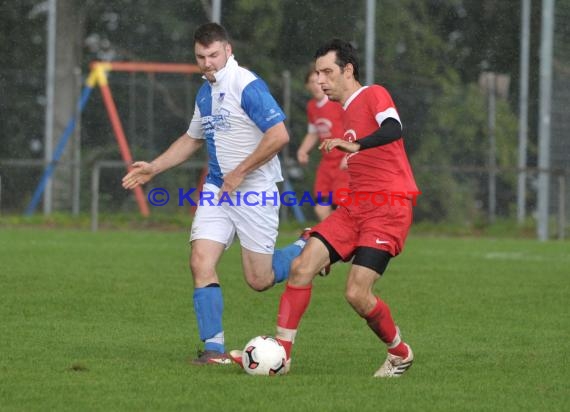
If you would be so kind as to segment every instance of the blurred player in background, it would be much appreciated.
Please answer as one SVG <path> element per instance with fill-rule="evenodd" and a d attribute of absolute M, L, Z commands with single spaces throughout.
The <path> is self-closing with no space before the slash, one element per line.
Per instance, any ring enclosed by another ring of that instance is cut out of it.
<path fill-rule="evenodd" d="M 330 101 L 321 88 L 317 81 L 317 74 L 313 63 L 308 71 L 305 80 L 305 86 L 312 96 L 306 106 L 308 125 L 308 130 L 297 152 L 297 159 L 300 164 L 306 166 L 309 162 L 309 154 L 311 150 L 325 139 L 336 138 L 342 138 L 344 131 L 342 122 L 343 110 L 341 105 L 337 102 Z M 328 152 L 321 150 L 322 156 L 315 175 L 314 194 L 316 199 L 315 212 L 319 220 L 323 220 L 332 212 L 332 205 L 338 206 L 339 202 L 335 194 L 338 189 L 348 189 L 349 174 L 346 170 L 346 153 L 336 149 Z"/>
<path fill-rule="evenodd" d="M 391 258 L 401 253 L 412 219 L 412 206 L 418 191 L 404 147 L 400 117 L 388 90 L 378 85 L 362 86 L 359 81 L 359 64 L 353 47 L 347 42 L 335 38 L 318 49 L 315 56 L 319 84 L 329 99 L 342 103 L 344 111 L 344 138 L 325 139 L 319 147 L 329 152 L 338 148 L 350 154 L 347 158 L 351 192 L 348 201 L 344 202 L 322 222 L 314 227 L 307 243 L 300 256 L 293 261 L 289 278 L 279 306 L 276 337 L 285 347 L 287 355 L 287 370 L 290 366 L 291 352 L 300 322 L 310 302 L 313 279 L 322 268 L 335 262 L 353 259 L 346 284 L 345 297 L 354 310 L 365 320 L 370 328 L 387 347 L 387 358 L 375 373 L 374 377 L 399 377 L 412 365 L 414 357 L 411 347 L 403 340 L 386 303 L 373 293 L 375 283 L 384 273 Z M 234 361 L 238 354 L 233 351 L 229 353 Z"/>
<path fill-rule="evenodd" d="M 277 154 L 290 140 L 284 123 L 285 115 L 273 97 L 264 81 L 251 72 L 239 66 L 233 55 L 229 37 L 225 29 L 217 23 L 207 23 L 197 28 L 194 34 L 194 48 L 196 60 L 205 80 L 196 97 L 195 110 L 188 131 L 181 136 L 163 153 L 151 162 L 134 162 L 131 170 L 123 179 L 123 188 L 130 189 L 145 184 L 158 174 L 185 161 L 206 143 L 210 167 L 202 190 L 227 201 L 212 204 L 208 202 L 199 203 L 193 220 L 190 238 L 191 244 L 190 264 L 194 285 L 193 301 L 200 339 L 205 342 L 204 351 L 199 351 L 197 358 L 192 360 L 192 364 L 227 364 L 232 363 L 225 352 L 224 330 L 222 326 L 223 298 L 216 267 L 224 251 L 230 247 L 236 234 L 241 244 L 243 272 L 246 281 L 253 290 L 262 291 L 287 278 L 292 259 L 299 254 L 305 243 L 304 238 L 280 250 L 274 250 L 278 229 L 279 195 L 276 183 L 283 180 Z M 237 193 L 249 193 L 246 201 L 237 202 Z"/>

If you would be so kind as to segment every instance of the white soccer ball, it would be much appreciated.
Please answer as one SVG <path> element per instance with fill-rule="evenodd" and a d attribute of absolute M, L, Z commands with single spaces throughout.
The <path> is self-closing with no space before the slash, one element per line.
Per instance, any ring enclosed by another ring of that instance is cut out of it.
<path fill-rule="evenodd" d="M 281 374 L 285 374 L 286 354 L 284 347 L 274 338 L 270 336 L 257 336 L 249 341 L 246 345 L 242 353 L 242 362 L 244 370 L 251 375 L 262 375 L 267 376 Z"/>

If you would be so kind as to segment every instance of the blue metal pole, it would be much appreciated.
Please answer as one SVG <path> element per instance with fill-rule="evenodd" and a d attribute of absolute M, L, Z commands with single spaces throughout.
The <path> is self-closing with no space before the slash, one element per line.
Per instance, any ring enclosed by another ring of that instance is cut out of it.
<path fill-rule="evenodd" d="M 305 223 L 306 221 L 304 214 L 301 208 L 298 204 L 294 203 L 292 206 L 293 213 L 297 222 L 301 223 Z M 283 183 L 284 183 L 284 187 L 283 185 L 285 191 L 294 191 L 292 186 L 289 181 L 289 180 L 285 179 Z"/>
<path fill-rule="evenodd" d="M 25 211 L 25 215 L 31 216 L 37 207 L 48 182 L 56 168 L 57 163 L 63 154 L 65 147 L 75 128 L 76 124 L 76 116 L 73 115 L 62 135 L 58 143 L 51 161 L 47 166 L 28 206 Z M 83 90 L 80 98 L 78 114 L 79 116 L 81 114 L 85 107 L 89 97 L 94 87 L 86 86 Z"/>

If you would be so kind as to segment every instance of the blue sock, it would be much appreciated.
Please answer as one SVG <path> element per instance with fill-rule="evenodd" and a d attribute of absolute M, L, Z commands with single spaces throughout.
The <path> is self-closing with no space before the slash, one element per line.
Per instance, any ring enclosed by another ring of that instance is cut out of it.
<path fill-rule="evenodd" d="M 275 277 L 275 283 L 280 283 L 288 278 L 291 265 L 293 259 L 299 256 L 306 242 L 305 240 L 300 239 L 295 242 L 283 248 L 275 250 L 272 261 L 272 266 Z"/>
<path fill-rule="evenodd" d="M 193 296 L 195 313 L 196 315 L 200 339 L 205 342 L 205 350 L 214 350 L 223 353 L 225 352 L 223 337 L 222 317 L 223 309 L 223 299 L 221 289 L 219 284 L 211 284 L 202 288 L 195 288 Z M 221 343 L 219 338 L 221 336 Z M 212 339 L 212 341 L 207 340 Z"/>

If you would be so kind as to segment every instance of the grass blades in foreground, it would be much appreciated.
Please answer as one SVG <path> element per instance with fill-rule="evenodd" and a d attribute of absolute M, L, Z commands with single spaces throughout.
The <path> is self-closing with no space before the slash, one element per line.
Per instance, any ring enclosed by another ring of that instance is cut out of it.
<path fill-rule="evenodd" d="M 570 257 L 568 242 L 411 237 L 403 254 L 391 262 L 386 277 L 378 282 L 376 291 L 388 302 L 406 340 L 414 347 L 416 363 L 402 379 L 382 380 L 370 378 L 385 358 L 385 349 L 342 297 L 348 265 L 336 265 L 329 277 L 315 279 L 313 299 L 299 331 L 290 375 L 271 378 L 249 377 L 236 367 L 192 367 L 185 362 L 200 347 L 192 305 L 192 282 L 187 266 L 187 232 L 91 232 L 66 230 L 4 229 L 0 230 L 0 410 L 75 410 L 315 411 L 368 411 L 565 410 L 570 398 L 569 346 Z M 219 268 L 225 300 L 224 324 L 228 349 L 240 348 L 254 335 L 273 333 L 281 285 L 263 294 L 249 290 L 242 278 L 239 249 L 233 246 L 224 257 Z M 295 239 L 294 233 L 282 233 L 280 245 Z"/>

